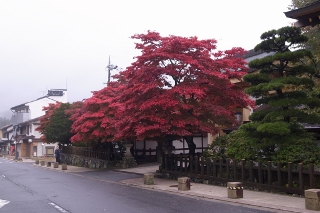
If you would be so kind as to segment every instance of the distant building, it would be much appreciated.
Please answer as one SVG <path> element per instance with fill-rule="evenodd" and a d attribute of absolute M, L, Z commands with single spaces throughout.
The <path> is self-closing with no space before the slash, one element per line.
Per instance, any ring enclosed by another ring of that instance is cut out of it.
<path fill-rule="evenodd" d="M 35 100 L 18 105 L 11 108 L 13 115 L 11 119 L 11 124 L 7 126 L 1 128 L 2 135 L 2 139 L 3 143 L 7 143 L 7 150 L 11 156 L 15 154 L 15 150 L 17 148 L 18 156 L 23 157 L 48 156 L 53 156 L 54 152 L 54 148 L 56 144 L 48 144 L 40 140 L 41 134 L 35 130 L 39 125 L 40 121 L 39 122 L 40 117 L 44 115 L 43 107 L 48 106 L 49 104 L 58 102 L 65 103 L 67 102 L 67 89 L 50 89 L 46 96 L 41 97 Z"/>

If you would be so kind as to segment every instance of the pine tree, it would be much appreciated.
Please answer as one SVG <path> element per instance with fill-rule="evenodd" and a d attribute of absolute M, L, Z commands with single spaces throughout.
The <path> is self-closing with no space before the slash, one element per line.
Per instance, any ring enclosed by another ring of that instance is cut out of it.
<path fill-rule="evenodd" d="M 272 160 L 283 162 L 318 162 L 319 158 L 319 150 L 312 135 L 306 131 L 301 124 L 304 123 L 312 124 L 320 122 L 320 118 L 316 109 L 320 106 L 320 102 L 317 97 L 309 95 L 315 85 L 312 78 L 315 73 L 314 67 L 306 65 L 303 61 L 305 58 L 312 59 L 312 55 L 310 51 L 303 49 L 294 49 L 298 46 L 307 41 L 307 37 L 301 34 L 301 30 L 294 27 L 284 27 L 277 30 L 273 30 L 266 32 L 261 35 L 262 42 L 255 47 L 255 51 L 270 52 L 275 53 L 260 59 L 255 59 L 249 63 L 249 67 L 260 70 L 259 73 L 248 74 L 244 76 L 244 81 L 248 82 L 252 85 L 246 89 L 246 93 L 256 98 L 256 106 L 263 105 L 268 106 L 267 109 L 253 112 L 250 118 L 252 122 L 242 125 L 239 130 L 229 135 L 229 141 L 233 141 L 228 148 L 229 157 L 246 158 L 252 158 L 252 160 L 261 160 L 265 161 Z M 237 139 L 240 134 L 241 138 Z"/>

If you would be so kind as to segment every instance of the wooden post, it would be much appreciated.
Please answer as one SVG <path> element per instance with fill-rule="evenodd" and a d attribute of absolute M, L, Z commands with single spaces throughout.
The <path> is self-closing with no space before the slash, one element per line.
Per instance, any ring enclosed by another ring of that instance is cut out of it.
<path fill-rule="evenodd" d="M 223 159 L 219 159 L 219 176 L 221 179 L 223 174 L 222 167 Z"/>
<path fill-rule="evenodd" d="M 299 181 L 299 188 L 303 190 L 304 188 L 303 173 L 302 174 L 303 169 L 303 165 L 304 164 L 300 163 L 298 165 Z"/>
<path fill-rule="evenodd" d="M 210 171 L 211 166 L 211 162 L 210 158 L 206 158 L 206 169 L 207 167 L 206 171 L 207 169 L 206 174 L 208 177 L 211 176 Z"/>
<path fill-rule="evenodd" d="M 290 162 L 289 161 L 287 170 L 288 174 L 288 186 L 289 188 L 293 188 L 292 173 L 292 163 Z"/>
<path fill-rule="evenodd" d="M 179 160 L 180 170 L 179 170 L 181 174 L 183 171 L 183 156 L 181 153 L 179 157 L 180 159 Z"/>
<path fill-rule="evenodd" d="M 204 158 L 205 157 L 201 156 L 201 175 L 204 175 Z"/>
<path fill-rule="evenodd" d="M 175 171 L 178 172 L 178 160 L 179 160 L 177 155 L 174 155 L 174 159 Z"/>
<path fill-rule="evenodd" d="M 268 175 L 268 185 L 272 185 L 272 180 L 271 165 L 271 161 L 268 161 L 267 167 L 268 171 L 267 173 Z"/>
<path fill-rule="evenodd" d="M 212 170 L 213 176 L 213 177 L 217 177 L 217 164 L 216 163 L 217 159 L 213 159 L 212 163 L 212 167 L 213 171 Z"/>
<path fill-rule="evenodd" d="M 310 184 L 310 188 L 314 188 L 315 185 L 313 171 L 314 173 L 314 166 L 311 162 L 309 165 L 309 172 Z"/>
<path fill-rule="evenodd" d="M 194 163 L 195 165 L 194 159 L 192 155 L 189 155 L 189 162 L 190 172 L 191 176 L 193 173 L 193 169 Z"/>
<path fill-rule="evenodd" d="M 278 186 L 282 186 L 282 182 L 281 171 L 282 164 L 281 163 L 277 163 L 277 174 L 278 182 Z"/>
<path fill-rule="evenodd" d="M 227 159 L 226 162 L 226 170 L 227 176 L 226 176 L 229 181 L 230 177 L 230 159 Z"/>
<path fill-rule="evenodd" d="M 238 168 L 237 170 L 238 163 L 236 159 L 233 160 L 233 165 L 234 179 L 237 180 L 238 180 Z"/>
<path fill-rule="evenodd" d="M 165 169 L 163 170 L 167 169 L 167 161 L 166 157 L 164 153 L 162 153 L 162 157 L 161 161 L 162 165 L 162 169 Z"/>
<path fill-rule="evenodd" d="M 198 174 L 199 172 L 198 165 L 199 167 L 198 163 L 199 164 L 198 156 L 195 156 L 195 174 Z"/>
<path fill-rule="evenodd" d="M 254 161 L 250 160 L 249 165 L 250 180 L 250 182 L 254 182 L 253 171 L 253 162 Z"/>
<path fill-rule="evenodd" d="M 258 163 L 258 183 L 261 184 L 263 183 L 262 172 L 262 164 L 260 160 Z"/>
<path fill-rule="evenodd" d="M 245 161 L 243 158 L 241 161 L 241 180 L 244 181 L 245 181 Z"/>
<path fill-rule="evenodd" d="M 184 172 L 186 172 L 187 174 L 188 170 L 188 157 L 189 156 L 185 155 L 184 162 Z"/>

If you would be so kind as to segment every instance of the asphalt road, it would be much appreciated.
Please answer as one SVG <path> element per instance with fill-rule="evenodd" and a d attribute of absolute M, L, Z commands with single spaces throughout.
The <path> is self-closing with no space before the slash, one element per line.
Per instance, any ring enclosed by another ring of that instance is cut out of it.
<path fill-rule="evenodd" d="M 229 213 L 234 212 L 249 213 L 258 212 L 256 213 L 273 212 L 255 208 L 248 208 L 244 206 L 209 200 L 200 199 L 163 192 L 148 190 L 127 186 L 120 183 L 118 181 L 127 179 L 140 177 L 139 175 L 110 171 L 97 171 L 77 173 L 67 173 L 45 169 L 40 167 L 34 166 L 30 163 L 15 162 L 0 158 L 0 212 L 17 213 L 57 213 L 61 212 L 80 213 L 98 213 L 102 212 L 115 213 L 163 213 L 192 212 Z"/>

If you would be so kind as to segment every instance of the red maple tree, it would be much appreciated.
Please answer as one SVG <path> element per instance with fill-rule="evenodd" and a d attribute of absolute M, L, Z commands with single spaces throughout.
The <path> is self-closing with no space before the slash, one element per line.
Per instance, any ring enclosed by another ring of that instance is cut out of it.
<path fill-rule="evenodd" d="M 247 70 L 246 63 L 240 56 L 244 54 L 244 50 L 240 47 L 225 51 L 216 51 L 216 39 L 199 40 L 196 36 L 188 38 L 175 36 L 162 37 L 156 32 L 150 32 L 146 34 L 138 34 L 131 37 L 141 41 L 136 44 L 136 48 L 141 50 L 142 54 L 136 57 L 136 61 L 125 70 L 114 76 L 117 81 L 109 83 L 107 87 L 94 93 L 92 97 L 86 100 L 80 114 L 75 120 L 72 126 L 72 132 L 76 134 L 70 139 L 74 142 L 89 140 L 98 141 L 131 141 L 149 139 L 160 141 L 170 141 L 181 138 L 187 139 L 189 148 L 194 144 L 192 138 L 195 134 L 217 133 L 218 129 L 217 125 L 229 125 L 235 123 L 234 108 L 239 107 L 248 107 L 252 103 L 242 89 L 230 82 L 231 78 L 240 80 Z"/>
<path fill-rule="evenodd" d="M 235 123 L 234 108 L 239 107 L 246 107 L 252 104 L 248 97 L 243 91 L 229 80 L 234 79 L 241 79 L 247 69 L 245 61 L 240 57 L 245 51 L 241 48 L 235 48 L 225 51 L 216 51 L 216 39 L 199 40 L 196 36 L 188 38 L 175 36 L 162 37 L 156 32 L 149 32 L 145 34 L 138 34 L 131 37 L 140 40 L 135 47 L 141 50 L 142 54 L 136 57 L 136 61 L 116 77 L 124 86 L 121 92 L 109 106 L 118 110 L 111 124 L 116 128 L 114 139 L 124 139 L 133 138 L 137 140 L 149 139 L 158 140 L 171 140 L 179 138 L 186 138 L 189 146 L 193 144 L 192 136 L 196 134 L 217 133 L 218 129 L 217 125 L 228 125 Z"/>
<path fill-rule="evenodd" d="M 93 91 L 93 96 L 88 99 L 84 101 L 83 106 L 76 111 L 71 114 L 73 114 L 71 118 L 74 122 L 71 127 L 71 132 L 75 134 L 71 139 L 72 142 L 79 142 L 83 141 L 90 142 L 109 142 L 113 140 L 113 136 L 116 131 L 114 127 L 111 123 L 112 117 L 114 117 L 114 111 L 108 106 L 113 102 L 114 98 L 119 92 L 119 83 L 115 82 L 110 82 L 108 86 L 98 91 Z"/>

